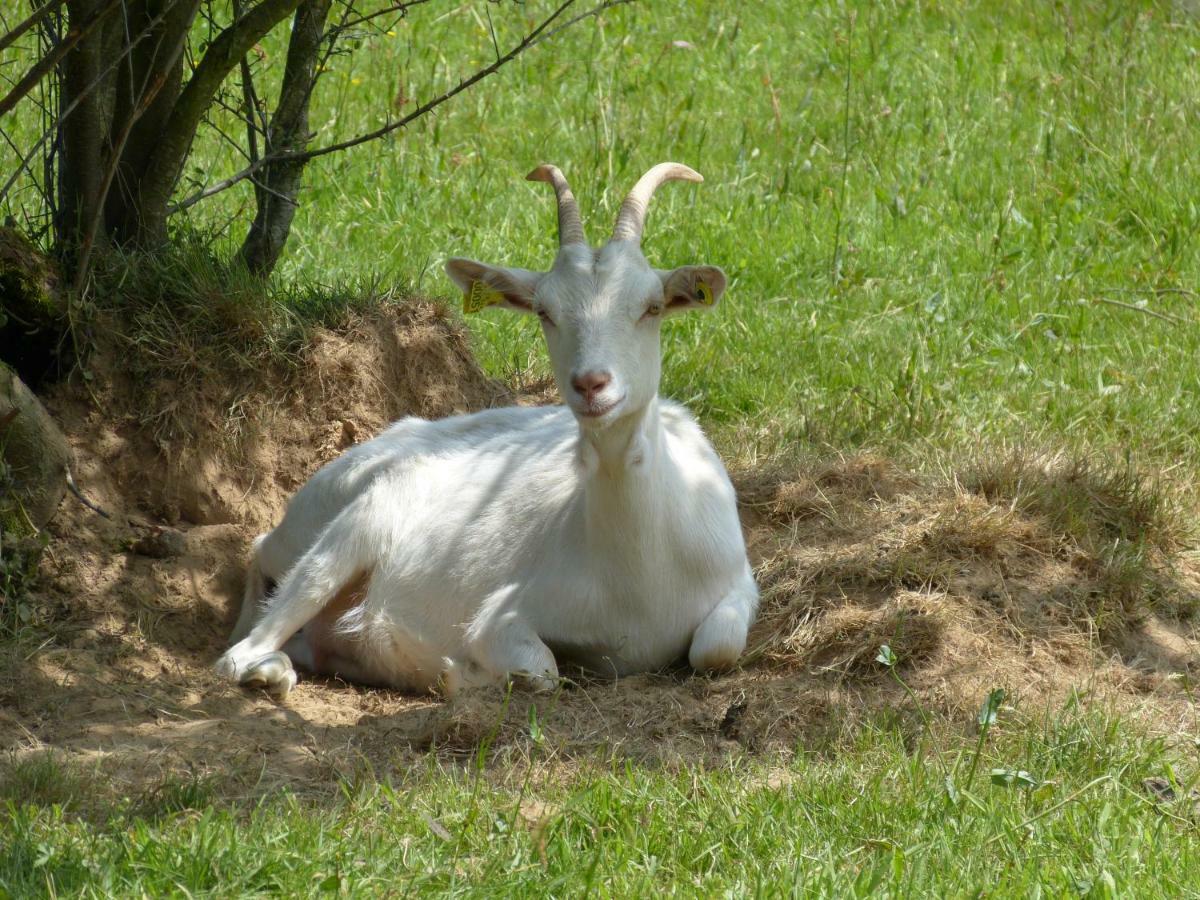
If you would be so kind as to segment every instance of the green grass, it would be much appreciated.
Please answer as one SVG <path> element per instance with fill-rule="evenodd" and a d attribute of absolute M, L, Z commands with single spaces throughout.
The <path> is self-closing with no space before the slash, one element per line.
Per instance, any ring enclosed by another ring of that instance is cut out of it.
<path fill-rule="evenodd" d="M 453 293 L 439 266 L 454 253 L 531 267 L 547 267 L 554 248 L 554 207 L 547 187 L 521 180 L 542 159 L 562 165 L 581 200 L 593 241 L 606 238 L 622 195 L 648 166 L 665 158 L 688 162 L 707 175 L 703 186 L 668 185 L 654 201 L 645 249 L 657 265 L 716 262 L 732 275 L 731 289 L 718 312 L 667 327 L 664 391 L 696 407 L 730 453 L 790 446 L 954 447 L 974 438 L 1046 439 L 1200 469 L 1200 329 L 1194 327 L 1200 220 L 1193 122 L 1200 93 L 1200 20 L 1186 3 L 869 3 L 796 5 L 666 2 L 622 7 L 553 40 L 400 137 L 315 162 L 281 276 L 322 281 L 374 273 L 437 294 Z M 467 4 L 439 17 L 420 10 L 356 54 L 335 60 L 317 99 L 319 144 L 379 123 L 398 92 L 427 98 L 490 56 L 492 43 L 479 7 Z M 534 324 L 493 312 L 473 320 L 482 357 L 495 372 L 545 366 Z M 194 225 L 221 228 L 249 197 L 249 188 L 197 209 Z M 492 14 L 502 47 L 550 4 L 528 3 L 522 16 L 503 6 Z M 237 159 L 209 154 L 212 179 L 232 171 Z M 1117 301 L 1182 318 L 1185 325 L 1100 301 Z"/>
<path fill-rule="evenodd" d="M 1200 470 L 1200 330 L 1194 325 L 1200 224 L 1193 128 L 1200 91 L 1200 18 L 1187 3 L 899 3 L 735 4 L 675 0 L 618 7 L 557 37 L 399 135 L 313 163 L 279 281 L 326 285 L 373 279 L 447 297 L 454 292 L 439 268 L 449 254 L 545 268 L 554 248 L 553 202 L 546 186 L 521 180 L 537 161 L 552 160 L 564 167 L 582 202 L 594 241 L 606 237 L 623 193 L 648 166 L 667 157 L 688 162 L 707 175 L 705 186 L 668 185 L 655 200 L 645 249 L 655 264 L 713 261 L 729 271 L 732 286 L 718 313 L 668 325 L 664 391 L 697 409 L 726 452 L 741 455 L 793 447 L 956 448 L 982 437 L 1091 447 L 1193 475 Z M 554 6 L 533 0 L 520 6 L 472 3 L 415 9 L 386 34 L 366 34 L 358 51 L 333 58 L 317 91 L 312 119 L 318 145 L 360 133 L 442 90 L 493 57 L 488 11 L 502 48 Z M 535 324 L 493 311 L 472 321 L 482 358 L 498 375 L 546 367 Z M 241 241 L 252 202 L 248 182 L 175 219 L 228 253 Z M 180 193 L 223 178 L 243 163 L 210 129 L 203 133 Z M 270 97 L 284 54 L 283 30 L 264 41 L 259 90 Z M 1132 306 L 1178 318 L 1165 321 Z"/>
<path fill-rule="evenodd" d="M 719 263 L 732 279 L 718 312 L 667 325 L 663 392 L 693 406 L 729 458 L 868 446 L 925 459 L 982 443 L 1063 447 L 1135 464 L 1185 488 L 1200 472 L 1200 328 L 1196 328 L 1200 167 L 1194 122 L 1200 109 L 1200 20 L 1191 3 L 729 3 L 672 1 L 624 6 L 555 39 L 398 137 L 314 162 L 278 281 L 280 296 L 329 297 L 319 286 L 373 282 L 449 297 L 440 262 L 451 254 L 544 269 L 555 247 L 552 195 L 522 176 L 542 160 L 562 166 L 581 200 L 593 241 L 606 238 L 623 194 L 650 164 L 674 158 L 702 171 L 706 184 L 664 186 L 651 213 L 645 249 L 653 264 Z M 270 792 L 252 803 L 223 798 L 215 785 L 174 785 L 126 801 L 91 798 L 96 775 L 9 767 L 0 840 L 0 893 L 70 895 L 404 894 L 419 889 L 482 895 L 802 894 L 1179 896 L 1196 893 L 1197 845 L 1189 809 L 1155 807 L 1140 784 L 1176 764 L 1187 781 L 1195 764 L 1127 721 L 1072 711 L 1044 723 L 1013 720 L 988 744 L 973 785 L 963 783 L 974 739 L 942 736 L 923 752 L 882 724 L 865 724 L 856 743 L 786 762 L 752 758 L 713 770 L 692 763 L 675 772 L 591 759 L 575 777 L 521 785 L 532 761 L 492 765 L 486 778 L 430 760 L 428 768 L 363 778 L 332 803 Z M 401 91 L 420 102 L 491 58 L 485 5 L 426 7 L 329 67 L 312 118 L 319 145 L 377 126 Z M 481 358 L 497 376 L 546 368 L 535 323 L 491 312 L 471 320 Z M 249 221 L 250 185 L 241 185 L 179 218 L 180 231 L 230 252 Z M 181 193 L 234 172 L 242 162 L 207 132 Z M 552 6 L 532 0 L 490 8 L 501 47 Z M 1027 770 L 1041 787 L 993 785 L 989 769 Z M 266 88 L 284 58 L 280 34 L 264 42 Z M 944 781 L 958 761 L 953 802 Z"/>
<path fill-rule="evenodd" d="M 531 742 L 528 756 L 517 754 L 492 776 L 430 762 L 424 769 L 344 783 L 334 800 L 275 795 L 252 807 L 223 802 L 211 783 L 171 784 L 136 798 L 97 804 L 84 787 L 87 778 L 58 771 L 45 759 L 9 769 L 0 794 L 9 799 L 0 817 L 0 889 L 9 895 L 154 896 L 411 896 L 417 891 L 468 896 L 941 896 L 1093 896 L 1179 897 L 1195 894 L 1200 848 L 1195 839 L 1194 804 L 1155 801 L 1142 785 L 1144 778 L 1185 779 L 1170 763 L 1179 756 L 1115 718 L 1070 709 L 1042 721 L 1001 723 L 973 768 L 974 739 L 951 739 L 937 752 L 912 752 L 901 730 L 882 722 L 863 728 L 855 744 L 832 754 L 802 753 L 783 767 L 748 758 L 709 769 L 651 769 L 617 761 L 586 766 L 569 781 L 544 777 L 545 747 Z M 1174 781 L 1180 797 L 1190 786 Z"/>

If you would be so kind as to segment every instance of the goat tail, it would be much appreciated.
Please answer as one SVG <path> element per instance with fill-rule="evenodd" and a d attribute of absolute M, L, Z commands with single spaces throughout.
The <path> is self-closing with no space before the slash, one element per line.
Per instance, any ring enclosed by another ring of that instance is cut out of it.
<path fill-rule="evenodd" d="M 252 543 L 250 560 L 246 576 L 240 613 L 230 638 L 230 645 L 236 644 L 248 634 L 261 613 L 267 595 L 267 579 L 262 567 L 261 558 L 261 547 L 268 534 L 260 534 Z"/>

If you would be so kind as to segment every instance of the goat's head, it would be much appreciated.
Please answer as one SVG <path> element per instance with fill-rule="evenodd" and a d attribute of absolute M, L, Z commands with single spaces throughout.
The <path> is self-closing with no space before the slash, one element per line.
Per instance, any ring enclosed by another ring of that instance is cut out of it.
<path fill-rule="evenodd" d="M 660 330 L 662 318 L 688 310 L 713 308 L 725 289 L 726 277 L 718 267 L 704 265 L 665 270 L 652 269 L 641 252 L 640 243 L 648 202 L 659 185 L 668 180 L 702 181 L 700 174 L 678 163 L 662 163 L 647 171 L 624 200 L 610 241 L 594 250 L 586 240 L 576 200 L 558 167 L 541 165 L 527 179 L 550 182 L 557 194 L 560 250 L 551 269 L 544 273 L 455 258 L 445 264 L 448 275 L 466 294 L 466 311 L 476 311 L 492 304 L 540 317 L 559 392 L 584 427 L 601 427 L 646 406 L 657 394 L 661 371 Z"/>

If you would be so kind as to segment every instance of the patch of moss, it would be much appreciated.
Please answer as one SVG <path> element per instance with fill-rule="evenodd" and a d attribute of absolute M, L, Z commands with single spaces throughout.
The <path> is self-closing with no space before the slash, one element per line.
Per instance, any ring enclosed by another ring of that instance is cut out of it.
<path fill-rule="evenodd" d="M 59 293 L 59 278 L 53 263 L 24 235 L 12 228 L 0 227 L 0 296 L 4 301 L 0 314 L 13 318 L 23 320 L 25 324 L 35 326 L 59 322 L 66 314 Z"/>
<path fill-rule="evenodd" d="M 65 303 L 60 290 L 60 279 L 53 261 L 39 250 L 26 236 L 11 228 L 0 228 L 0 358 L 9 363 L 27 383 L 35 387 L 60 369 L 59 354 L 67 324 Z"/>

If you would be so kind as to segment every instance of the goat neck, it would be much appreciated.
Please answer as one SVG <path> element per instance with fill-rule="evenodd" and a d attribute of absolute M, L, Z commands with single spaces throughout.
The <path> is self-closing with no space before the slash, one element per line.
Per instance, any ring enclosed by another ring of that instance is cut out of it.
<path fill-rule="evenodd" d="M 634 410 L 602 429 L 579 428 L 579 461 L 589 488 L 596 486 L 610 486 L 627 481 L 640 482 L 651 476 L 659 461 L 663 437 L 657 395 L 642 407 Z"/>

